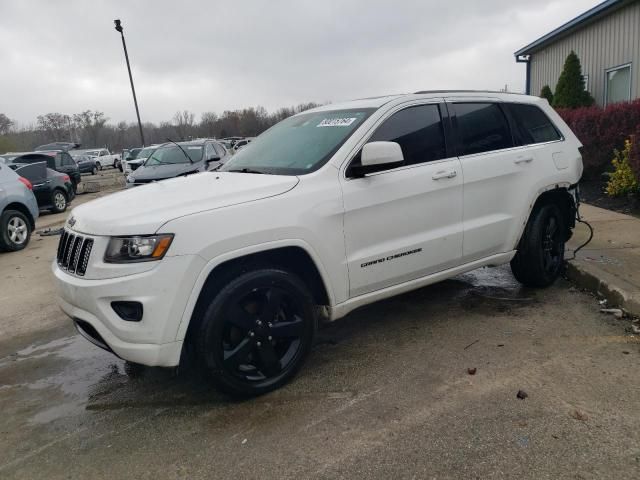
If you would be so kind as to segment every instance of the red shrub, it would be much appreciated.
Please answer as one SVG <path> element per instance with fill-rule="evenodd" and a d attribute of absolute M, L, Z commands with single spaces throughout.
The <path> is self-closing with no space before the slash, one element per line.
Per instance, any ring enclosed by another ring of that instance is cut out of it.
<path fill-rule="evenodd" d="M 629 103 L 622 103 L 611 105 L 605 108 L 595 106 L 572 109 L 559 109 L 558 112 L 583 144 L 584 178 L 590 179 L 598 178 L 602 173 L 610 168 L 614 149 L 623 149 L 624 141 L 640 129 L 640 99 Z"/>

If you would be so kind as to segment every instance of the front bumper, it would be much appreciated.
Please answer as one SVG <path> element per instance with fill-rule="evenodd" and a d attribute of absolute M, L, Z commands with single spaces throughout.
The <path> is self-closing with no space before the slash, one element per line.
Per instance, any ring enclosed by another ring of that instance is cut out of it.
<path fill-rule="evenodd" d="M 64 271 L 54 261 L 53 270 L 57 289 L 59 305 L 66 314 L 73 319 L 80 333 L 95 344 L 111 351 L 123 359 L 144 365 L 168 367 L 178 365 L 182 348 L 182 338 L 177 338 L 178 329 L 188 300 L 196 280 L 205 263 L 200 257 L 193 255 L 166 257 L 150 270 L 114 278 L 95 280 L 78 277 Z M 110 305 L 114 301 L 135 301 L 143 303 L 144 313 L 141 322 L 124 321 Z"/>

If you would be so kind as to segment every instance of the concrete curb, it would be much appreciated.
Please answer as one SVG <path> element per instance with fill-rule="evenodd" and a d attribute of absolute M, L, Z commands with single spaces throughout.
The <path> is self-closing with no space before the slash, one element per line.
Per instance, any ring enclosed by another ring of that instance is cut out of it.
<path fill-rule="evenodd" d="M 630 293 L 637 290 L 633 285 L 629 284 L 620 278 L 609 274 L 580 260 L 574 260 L 566 262 L 566 276 L 577 285 L 607 299 L 608 306 L 616 306 L 632 316 L 640 316 L 640 296 Z"/>

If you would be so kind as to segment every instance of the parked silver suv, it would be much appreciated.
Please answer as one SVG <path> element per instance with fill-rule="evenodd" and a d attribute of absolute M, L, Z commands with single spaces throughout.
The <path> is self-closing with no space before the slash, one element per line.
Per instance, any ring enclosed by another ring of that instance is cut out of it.
<path fill-rule="evenodd" d="M 0 251 L 16 251 L 25 248 L 29 241 L 32 232 L 35 227 L 35 221 L 39 214 L 38 206 L 29 181 L 21 177 L 0 160 Z"/>

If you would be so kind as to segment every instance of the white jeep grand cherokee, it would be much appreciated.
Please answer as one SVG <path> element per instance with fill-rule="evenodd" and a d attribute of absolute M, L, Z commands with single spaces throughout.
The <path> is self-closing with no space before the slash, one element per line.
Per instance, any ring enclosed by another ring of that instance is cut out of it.
<path fill-rule="evenodd" d="M 309 353 L 320 314 L 328 320 L 338 319 L 357 307 L 487 265 L 510 263 L 515 277 L 525 285 L 543 287 L 555 281 L 562 267 L 565 241 L 570 237 L 576 210 L 575 187 L 582 173 L 580 142 L 547 102 L 536 97 L 501 93 L 440 91 L 374 98 L 324 106 L 292 116 L 266 131 L 219 170 L 155 183 L 99 199 L 75 208 L 66 225 L 53 266 L 62 309 L 73 319 L 80 333 L 90 341 L 128 361 L 155 366 L 177 366 L 184 350 L 193 351 L 219 386 L 232 394 L 256 395 L 279 387 L 293 376 Z"/>

